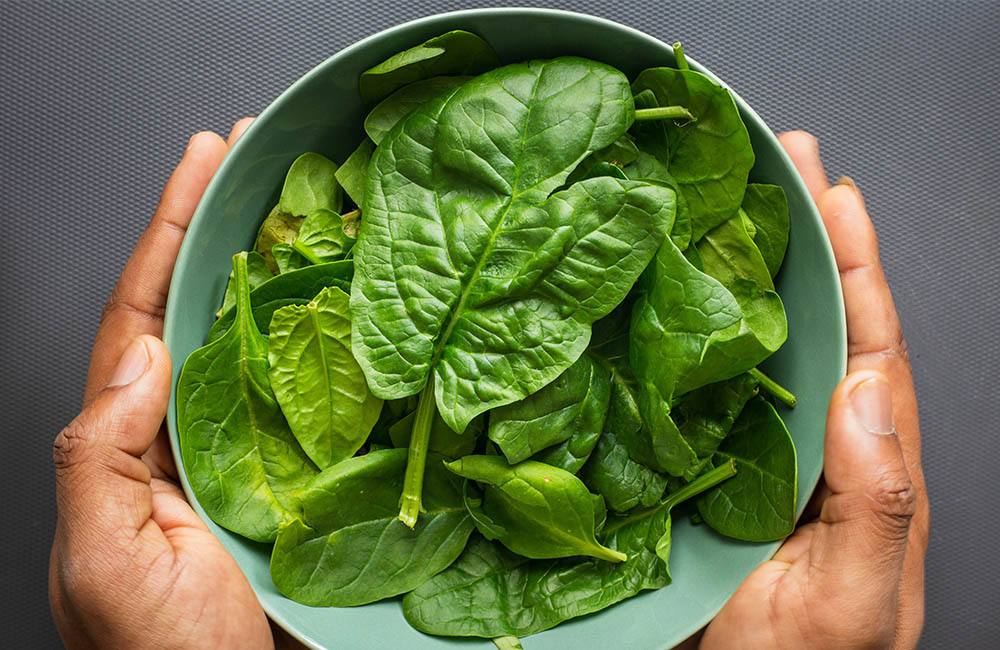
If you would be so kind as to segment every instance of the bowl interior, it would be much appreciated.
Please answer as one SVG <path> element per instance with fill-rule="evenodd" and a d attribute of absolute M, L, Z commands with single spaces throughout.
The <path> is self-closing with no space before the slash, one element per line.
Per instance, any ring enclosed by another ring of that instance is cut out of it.
<path fill-rule="evenodd" d="M 374 35 L 338 53 L 307 74 L 269 106 L 242 137 L 213 178 L 195 214 L 176 263 L 167 307 L 164 338 L 174 362 L 174 387 L 184 359 L 205 341 L 231 268 L 231 255 L 251 247 L 259 222 L 276 201 L 286 169 L 301 152 L 315 151 L 342 162 L 362 138 L 364 110 L 357 92 L 358 74 L 390 55 L 446 31 L 461 28 L 479 34 L 496 49 L 504 63 L 572 54 L 607 62 L 632 77 L 646 67 L 674 64 L 670 46 L 640 32 L 603 19 L 560 11 L 524 9 L 489 9 L 458 12 L 425 18 Z M 763 368 L 796 393 L 799 407 L 781 411 L 799 452 L 798 513 L 803 508 L 821 473 L 826 404 L 846 368 L 846 333 L 840 285 L 832 252 L 819 216 L 796 170 L 765 123 L 737 96 L 757 158 L 750 180 L 783 185 L 789 200 L 792 221 L 788 254 L 776 283 L 787 310 L 789 341 Z M 729 540 L 681 516 L 674 522 L 671 567 L 674 584 L 523 640 L 524 648 L 617 647 L 645 650 L 671 648 L 711 619 L 751 569 L 774 554 L 778 543 L 754 544 Z M 176 407 L 172 393 L 168 416 L 170 439 L 183 487 L 194 508 L 240 565 L 269 615 L 307 645 L 318 648 L 380 649 L 390 647 L 421 649 L 465 647 L 494 648 L 491 641 L 437 638 L 417 633 L 403 619 L 399 598 L 355 608 L 315 608 L 297 604 L 278 593 L 269 576 L 270 546 L 251 542 L 214 524 L 203 512 L 190 490 L 180 457 L 176 429 Z M 693 69 L 707 72 L 692 60 Z"/>

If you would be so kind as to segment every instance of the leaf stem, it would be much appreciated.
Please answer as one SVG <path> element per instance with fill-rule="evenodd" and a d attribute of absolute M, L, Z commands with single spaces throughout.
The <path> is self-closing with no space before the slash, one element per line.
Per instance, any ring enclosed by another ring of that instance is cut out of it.
<path fill-rule="evenodd" d="M 680 42 L 674 42 L 672 46 L 675 58 L 675 63 L 678 70 L 688 70 L 690 69 L 683 51 L 683 48 Z"/>
<path fill-rule="evenodd" d="M 433 374 L 431 374 L 419 398 L 414 418 L 408 452 L 408 457 L 404 480 L 403 490 L 400 499 L 400 512 L 397 518 L 412 529 L 416 524 L 419 514 L 424 511 L 422 504 L 422 489 L 429 444 L 431 428 L 436 408 L 433 385 Z"/>
<path fill-rule="evenodd" d="M 737 472 L 735 462 L 732 458 L 710 471 L 703 474 L 690 483 L 670 494 L 661 502 L 661 506 L 671 508 L 710 489 L 722 482 L 734 476 Z"/>
<path fill-rule="evenodd" d="M 643 121 L 667 119 L 674 119 L 695 120 L 693 114 L 685 107 L 672 105 L 641 109 L 635 109 L 635 121 Z"/>
<path fill-rule="evenodd" d="M 751 376 L 759 382 L 761 387 L 768 393 L 789 408 L 795 408 L 797 401 L 795 395 L 756 368 L 752 368 L 748 372 Z"/>
<path fill-rule="evenodd" d="M 613 532 L 630 523 L 644 519 L 654 515 L 665 508 L 672 508 L 680 503 L 697 495 L 734 476 L 737 472 L 734 460 L 731 459 L 722 465 L 707 472 L 668 496 L 657 505 L 643 510 L 636 511 L 607 525 L 602 532 L 601 537 L 605 539 Z"/>
<path fill-rule="evenodd" d="M 291 246 L 294 250 L 308 260 L 310 263 L 315 265 L 323 263 L 323 260 L 316 256 L 308 246 L 306 246 L 297 240 L 294 240 Z"/>

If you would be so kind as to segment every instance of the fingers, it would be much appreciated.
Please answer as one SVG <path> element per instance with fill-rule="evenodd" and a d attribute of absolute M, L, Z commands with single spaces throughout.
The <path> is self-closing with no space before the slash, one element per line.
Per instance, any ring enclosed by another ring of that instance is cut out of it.
<path fill-rule="evenodd" d="M 824 464 L 824 475 L 831 494 L 823 505 L 819 521 L 812 534 L 808 565 L 811 585 L 818 590 L 817 597 L 833 602 L 838 599 L 869 611 L 850 612 L 863 624 L 865 620 L 879 621 L 884 639 L 874 639 L 873 647 L 891 647 L 894 634 L 898 600 L 911 522 L 916 511 L 916 491 L 910 479 L 892 419 L 892 390 L 886 376 L 873 371 L 859 371 L 845 378 L 834 393 L 828 412 Z"/>
<path fill-rule="evenodd" d="M 820 157 L 818 140 L 812 135 L 803 131 L 790 131 L 779 135 L 778 139 L 789 155 L 802 177 L 814 200 L 818 203 L 820 195 L 830 187 Z"/>
<path fill-rule="evenodd" d="M 162 342 L 151 336 L 141 336 L 131 342 L 111 374 L 108 386 L 56 437 L 53 453 L 57 483 L 57 497 L 60 525 L 72 530 L 78 539 L 107 543 L 117 536 L 134 536 L 149 519 L 151 506 L 150 471 L 140 458 L 153 442 L 166 412 L 170 386 L 171 361 Z"/>
<path fill-rule="evenodd" d="M 84 402 L 86 406 L 108 382 L 113 368 L 128 342 L 140 334 L 159 336 L 162 332 L 162 318 L 174 263 L 186 229 L 205 188 L 227 151 L 224 141 L 217 134 L 202 132 L 192 137 L 183 158 L 167 183 L 155 214 L 126 265 L 106 307 L 93 349 Z"/>
<path fill-rule="evenodd" d="M 234 124 L 227 139 L 227 147 L 231 149 L 254 120 L 254 117 L 245 117 L 238 121 Z"/>

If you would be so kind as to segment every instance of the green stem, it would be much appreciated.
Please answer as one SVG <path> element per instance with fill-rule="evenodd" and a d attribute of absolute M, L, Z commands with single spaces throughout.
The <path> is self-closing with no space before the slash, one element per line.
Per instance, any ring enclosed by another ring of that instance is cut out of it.
<path fill-rule="evenodd" d="M 291 245 L 293 249 L 305 258 L 312 264 L 322 264 L 323 260 L 315 255 L 310 248 L 304 245 L 296 239 Z"/>
<path fill-rule="evenodd" d="M 408 457 L 402 494 L 400 498 L 400 512 L 397 518 L 411 528 L 415 527 L 420 512 L 424 512 L 421 497 L 432 423 L 436 407 L 433 386 L 433 373 L 420 395 L 415 414 L 408 452 Z"/>
<path fill-rule="evenodd" d="M 601 534 L 602 538 L 606 538 L 613 532 L 628 524 L 654 515 L 665 508 L 671 509 L 682 502 L 703 492 L 734 476 L 737 472 L 734 460 L 730 460 L 722 465 L 707 472 L 668 496 L 656 506 L 635 512 L 606 526 Z"/>
<path fill-rule="evenodd" d="M 493 642 L 499 650 L 523 650 L 523 648 L 518 637 L 514 636 L 505 636 L 503 637 L 498 637 L 493 639 Z"/>
<path fill-rule="evenodd" d="M 748 372 L 752 377 L 758 381 L 763 389 L 789 408 L 794 408 L 797 403 L 796 397 L 790 391 L 783 387 L 756 368 L 752 368 Z"/>
<path fill-rule="evenodd" d="M 668 119 L 675 119 L 694 120 L 693 114 L 686 108 L 682 106 L 662 106 L 660 107 L 648 108 L 635 110 L 635 121 L 642 121 Z"/>
<path fill-rule="evenodd" d="M 686 59 L 681 42 L 674 42 L 672 46 L 675 58 L 675 63 L 678 70 L 689 70 L 689 66 Z"/>

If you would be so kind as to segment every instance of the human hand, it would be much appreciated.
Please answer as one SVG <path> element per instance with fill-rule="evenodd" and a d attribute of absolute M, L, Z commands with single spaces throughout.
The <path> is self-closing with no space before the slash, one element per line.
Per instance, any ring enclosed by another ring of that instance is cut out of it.
<path fill-rule="evenodd" d="M 137 245 L 105 309 L 92 353 L 82 412 L 55 438 L 54 451 L 59 516 L 50 560 L 49 593 L 54 619 L 65 644 L 71 648 L 227 648 L 268 649 L 291 641 L 285 634 L 273 634 L 254 592 L 236 564 L 188 504 L 179 486 L 163 423 L 170 391 L 171 360 L 159 337 L 171 274 L 185 230 L 208 182 L 228 150 L 251 121 L 244 118 L 233 127 L 227 143 L 211 132 L 194 135 L 181 161 L 166 186 L 153 219 Z"/>
<path fill-rule="evenodd" d="M 830 188 L 814 137 L 802 132 L 789 132 L 780 137 L 817 203 L 833 247 L 843 287 L 848 329 L 848 375 L 837 387 L 829 405 L 824 456 L 824 478 L 798 528 L 771 560 L 761 565 L 747 578 L 705 631 L 697 646 L 701 650 L 728 650 L 772 648 L 823 649 L 910 649 L 916 647 L 923 624 L 924 564 L 928 535 L 929 511 L 920 460 L 920 439 L 917 406 L 906 348 L 891 295 L 880 265 L 875 233 L 859 192 L 849 178 Z"/>

